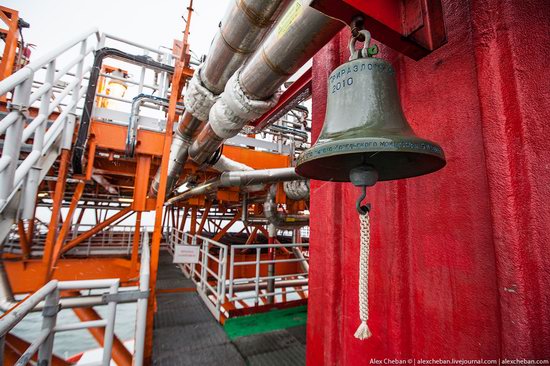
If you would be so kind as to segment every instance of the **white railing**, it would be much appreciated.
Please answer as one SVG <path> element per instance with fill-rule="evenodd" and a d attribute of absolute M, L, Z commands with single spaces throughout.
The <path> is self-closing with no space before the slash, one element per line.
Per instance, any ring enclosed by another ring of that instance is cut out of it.
<path fill-rule="evenodd" d="M 309 260 L 304 256 L 292 258 L 278 258 L 261 260 L 261 256 L 262 250 L 266 251 L 279 249 L 283 248 L 291 251 L 294 249 L 303 250 L 309 248 L 309 244 L 305 243 L 292 243 L 288 244 L 263 244 L 241 245 L 232 245 L 231 248 L 229 269 L 230 269 L 228 285 L 228 301 L 232 302 L 239 301 L 252 300 L 256 306 L 261 302 L 267 302 L 268 298 L 276 300 L 276 296 L 288 296 L 292 294 L 305 294 L 308 281 L 308 272 L 304 269 L 294 273 L 278 274 L 274 273 L 270 275 L 268 270 L 266 275 L 262 276 L 262 264 L 265 267 L 272 265 L 276 268 L 277 264 L 288 263 L 307 264 Z M 235 261 L 237 252 L 244 250 L 255 254 L 255 260 Z M 235 274 L 238 269 L 247 267 L 254 268 L 254 277 L 240 277 L 236 278 Z M 270 289 L 270 281 L 272 285 Z"/>
<path fill-rule="evenodd" d="M 175 254 L 175 249 L 176 245 L 197 245 L 197 243 L 194 236 L 188 233 L 182 231 L 175 228 L 171 228 L 169 237 L 167 243 L 167 247 L 170 253 L 173 255 Z M 190 278 L 194 276 L 200 277 L 200 273 L 196 269 L 196 263 L 184 263 L 179 265 L 182 271 L 186 277 Z"/>
<path fill-rule="evenodd" d="M 93 61 L 93 52 L 106 46 L 106 42 L 114 43 L 116 47 L 128 47 L 138 50 L 135 54 L 144 55 L 153 54 L 155 61 L 170 65 L 175 62 L 170 49 L 156 49 L 101 32 L 96 29 L 90 29 L 33 61 L 15 73 L 0 82 L 0 97 L 9 101 L 7 114 L 0 118 L 0 208 L 1 220 L 11 220 L 10 224 L 3 223 L 2 228 L 9 227 L 17 209 L 21 209 L 20 218 L 26 220 L 32 219 L 35 207 L 38 186 L 58 157 L 61 149 L 70 149 L 77 117 L 81 112 Z M 165 71 L 156 73 L 152 76 L 147 72 L 148 66 L 133 66 L 139 68 L 139 79 L 122 79 L 125 83 L 136 87 L 138 95 L 144 91 L 160 96 L 166 96 L 169 91 L 170 74 Z M 111 109 L 98 107 L 90 111 L 94 117 L 113 123 L 128 124 L 130 114 Z M 145 128 L 160 130 L 164 128 L 161 119 L 143 116 L 141 123 Z M 115 75 L 100 73 L 101 77 L 107 79 L 118 79 Z M 113 96 L 103 95 L 98 92 L 97 96 L 114 100 L 121 99 Z M 7 230 L 0 232 L 0 241 L 4 240 Z M 37 111 L 33 117 L 28 114 L 30 108 Z M 144 105 L 158 110 L 163 107 Z M 131 104 L 132 98 L 122 100 Z M 132 62 L 118 61 L 126 65 Z"/>
<path fill-rule="evenodd" d="M 17 304 L 0 318 L 0 364 L 4 364 L 3 360 L 5 339 L 6 335 L 23 319 L 37 308 L 42 308 L 42 321 L 41 330 L 37 337 L 20 357 L 16 364 L 22 366 L 27 365 L 33 356 L 38 352 L 38 365 L 50 365 L 53 353 L 53 347 L 55 335 L 60 332 L 101 327 L 105 328 L 102 360 L 99 365 L 110 365 L 111 361 L 117 304 L 121 302 L 128 302 L 128 298 L 134 298 L 137 302 L 134 354 L 134 365 L 142 365 L 143 360 L 149 279 L 149 233 L 144 233 L 143 238 L 139 286 L 139 291 L 135 293 L 127 291 L 119 292 L 120 279 L 111 279 L 72 281 L 62 281 L 52 280 L 33 294 Z M 99 320 L 78 322 L 67 324 L 57 324 L 57 315 L 61 308 L 60 292 L 70 290 L 97 290 L 108 289 L 102 296 L 108 307 L 106 318 Z M 132 297 L 127 295 L 137 295 Z"/>
<path fill-rule="evenodd" d="M 86 59 L 96 48 L 99 41 L 98 29 L 91 29 L 65 43 L 44 56 L 33 61 L 15 73 L 0 82 L 0 96 L 6 96 L 11 92 L 11 102 L 8 107 L 9 112 L 0 122 L 0 134 L 3 138 L 2 154 L 0 158 L 0 213 L 4 210 L 20 187 L 23 187 L 23 219 L 31 219 L 38 186 L 50 166 L 40 166 L 39 160 L 54 162 L 46 157 L 52 153 L 57 157 L 59 148 L 69 149 L 76 122 L 75 114 L 78 103 L 85 93 L 86 88 L 81 82 L 89 72 L 91 65 L 85 66 Z M 74 47 L 78 47 L 78 54 L 63 66 L 57 65 L 59 56 L 74 52 Z M 20 163 L 22 145 L 32 138 L 32 149 Z M 29 108 L 39 100 L 37 116 L 31 119 L 27 114 Z M 49 126 L 49 116 L 57 110 L 59 112 L 53 123 Z M 87 45 L 91 36 L 96 36 L 95 45 Z M 69 71 L 74 68 L 75 72 L 70 75 Z"/>
<path fill-rule="evenodd" d="M 101 231 L 87 239 L 72 249 L 67 253 L 72 256 L 83 257 L 109 255 L 111 256 L 130 255 L 132 250 L 135 234 L 135 225 L 117 225 Z M 35 221 L 30 257 L 39 257 L 43 254 L 48 227 L 44 225 L 40 221 Z M 20 254 L 22 253 L 18 228 L 14 225 L 4 244 L 3 253 Z M 74 224 L 68 234 L 66 240 L 67 241 L 74 239 L 85 232 L 95 227 L 95 224 Z M 152 233 L 155 227 L 151 225 L 145 225 L 140 227 L 141 233 L 145 232 Z M 169 237 L 171 231 L 163 232 L 164 239 Z M 167 240 L 162 244 L 166 245 L 172 240 Z"/>
<path fill-rule="evenodd" d="M 225 300 L 226 272 L 228 246 L 207 238 L 197 235 L 194 236 L 196 244 L 200 246 L 199 258 L 200 268 L 199 278 L 195 276 L 192 277 L 197 286 L 198 292 L 209 309 L 218 321 L 222 311 L 221 307 Z M 217 252 L 217 255 L 211 254 L 211 252 Z"/>
<path fill-rule="evenodd" d="M 196 245 L 200 246 L 198 263 L 188 263 L 180 264 L 183 273 L 195 283 L 199 294 L 213 315 L 219 320 L 222 315 L 229 316 L 228 309 L 235 309 L 256 306 L 268 303 L 277 303 L 306 298 L 308 293 L 308 257 L 301 254 L 308 251 L 309 243 L 273 244 L 226 245 L 198 235 L 191 235 L 173 227 L 169 239 L 169 250 L 174 254 L 176 245 Z M 294 272 L 286 272 L 276 271 L 278 266 L 287 263 L 297 263 L 300 270 Z M 290 254 L 275 256 L 271 259 L 266 259 L 266 253 L 270 251 L 285 250 Z M 270 276 L 268 266 L 273 266 L 274 271 Z"/>

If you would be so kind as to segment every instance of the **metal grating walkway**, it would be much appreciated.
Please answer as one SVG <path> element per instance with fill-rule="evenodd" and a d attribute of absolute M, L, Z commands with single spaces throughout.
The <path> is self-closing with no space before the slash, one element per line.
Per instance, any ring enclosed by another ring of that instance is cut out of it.
<path fill-rule="evenodd" d="M 182 289 L 195 289 L 192 281 L 185 278 L 178 267 L 172 264 L 172 259 L 169 253 L 161 252 L 157 284 L 159 290 L 180 290 L 176 292 L 166 292 L 157 294 L 158 311 L 155 316 L 153 364 L 167 366 L 187 365 L 192 366 L 203 365 L 238 366 L 243 365 L 264 366 L 292 366 L 305 365 L 305 326 L 290 328 L 267 333 L 251 335 L 230 340 L 223 328 L 212 316 L 196 292 Z"/>

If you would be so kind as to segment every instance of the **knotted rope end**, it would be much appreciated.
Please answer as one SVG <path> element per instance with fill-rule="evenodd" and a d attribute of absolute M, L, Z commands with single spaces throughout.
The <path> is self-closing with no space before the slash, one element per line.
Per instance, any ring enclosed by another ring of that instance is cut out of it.
<path fill-rule="evenodd" d="M 362 321 L 358 328 L 357 329 L 354 335 L 356 339 L 363 340 L 370 338 L 372 334 L 368 326 L 366 321 Z"/>

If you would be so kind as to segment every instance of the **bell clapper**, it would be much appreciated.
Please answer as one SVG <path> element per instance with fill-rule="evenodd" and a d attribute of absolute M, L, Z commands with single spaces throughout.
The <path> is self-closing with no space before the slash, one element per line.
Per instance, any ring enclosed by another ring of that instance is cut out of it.
<path fill-rule="evenodd" d="M 370 246 L 370 223 L 369 218 L 370 204 L 362 205 L 362 201 L 366 198 L 366 187 L 375 185 L 378 179 L 378 172 L 372 166 L 365 165 L 350 170 L 350 181 L 356 186 L 361 187 L 361 194 L 356 202 L 356 208 L 359 214 L 360 224 L 360 249 L 359 272 L 359 315 L 361 322 L 355 333 L 356 338 L 362 340 L 369 338 L 372 335 L 367 323 L 369 317 L 368 294 L 368 281 Z"/>

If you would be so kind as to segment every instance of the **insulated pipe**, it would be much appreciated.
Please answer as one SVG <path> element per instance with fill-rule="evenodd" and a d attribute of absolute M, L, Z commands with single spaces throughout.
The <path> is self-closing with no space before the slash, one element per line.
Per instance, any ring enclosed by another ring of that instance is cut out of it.
<path fill-rule="evenodd" d="M 245 164 L 238 162 L 226 157 L 227 156 L 221 155 L 217 162 L 212 165 L 212 168 L 222 173 L 228 171 L 250 171 L 254 169 Z"/>
<path fill-rule="evenodd" d="M 204 66 L 201 70 L 201 76 L 204 86 L 217 95 L 223 92 L 226 83 L 233 74 L 256 49 L 274 23 L 290 1 L 286 0 L 236 0 L 231 2 L 226 12 L 211 46 Z"/>
<path fill-rule="evenodd" d="M 301 200 L 309 199 L 310 189 L 310 184 L 309 180 L 295 180 L 293 181 L 285 181 L 283 186 L 286 196 L 292 200 L 298 201 Z"/>
<path fill-rule="evenodd" d="M 218 178 L 212 179 L 202 184 L 188 190 L 168 200 L 166 204 L 171 204 L 178 201 L 183 200 L 199 195 L 211 193 L 216 191 L 222 187 L 247 186 L 291 180 L 301 180 L 305 179 L 297 174 L 294 167 L 289 168 L 280 168 L 257 170 L 223 172 Z"/>
<path fill-rule="evenodd" d="M 88 138 L 89 130 L 94 103 L 97 90 L 97 86 L 103 60 L 108 57 L 129 62 L 141 66 L 145 66 L 160 72 L 167 72 L 172 74 L 174 70 L 172 66 L 160 63 L 155 61 L 148 56 L 140 55 L 133 55 L 114 48 L 103 48 L 95 51 L 94 62 L 90 74 L 83 110 L 76 141 L 74 146 L 74 150 L 72 160 L 72 166 L 74 174 L 83 174 L 83 166 L 82 161 Z"/>
<path fill-rule="evenodd" d="M 264 214 L 270 224 L 274 225 L 277 229 L 295 229 L 309 224 L 309 215 L 291 215 L 282 213 L 277 210 L 277 204 L 275 201 L 277 189 L 277 185 L 275 184 L 271 186 L 264 204 Z"/>
<path fill-rule="evenodd" d="M 305 178 L 297 174 L 294 167 L 290 167 L 288 168 L 279 168 L 244 171 L 236 171 L 223 173 L 220 177 L 221 187 L 243 186 L 247 186 L 259 184 L 273 183 L 277 182 L 295 180 L 305 180 Z"/>
<path fill-rule="evenodd" d="M 281 18 L 268 37 L 250 59 L 241 71 L 236 72 L 228 82 L 224 91 L 211 110 L 209 123 L 205 126 L 189 149 L 189 154 L 192 159 L 199 164 L 206 162 L 215 151 L 222 145 L 225 140 L 236 135 L 249 122 L 257 118 L 277 102 L 278 97 L 277 92 L 280 86 L 301 67 L 343 27 L 342 23 L 323 14 L 299 1 L 295 1 Z"/>
<path fill-rule="evenodd" d="M 187 158 L 187 150 L 197 132 L 201 130 L 218 95 L 222 92 L 228 80 L 234 73 L 256 49 L 280 14 L 291 0 L 235 0 L 230 3 L 210 48 L 205 63 L 197 69 L 193 78 L 189 83 L 185 97 L 186 110 L 173 138 L 168 168 L 167 193 L 171 192 L 177 181 Z M 156 195 L 160 181 L 160 168 L 156 174 L 151 186 L 150 195 Z"/>
<path fill-rule="evenodd" d="M 169 100 L 168 99 L 142 93 L 133 98 L 131 107 L 131 111 L 128 126 L 126 141 L 126 155 L 130 157 L 134 156 L 137 135 L 139 115 L 140 111 L 140 107 L 146 102 L 150 102 L 154 104 L 166 107 L 170 106 L 169 105 Z M 183 104 L 178 103 L 176 107 L 178 111 L 184 111 L 184 107 Z"/>

